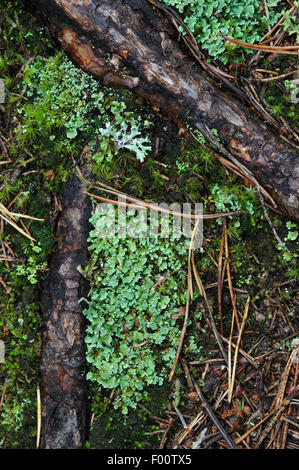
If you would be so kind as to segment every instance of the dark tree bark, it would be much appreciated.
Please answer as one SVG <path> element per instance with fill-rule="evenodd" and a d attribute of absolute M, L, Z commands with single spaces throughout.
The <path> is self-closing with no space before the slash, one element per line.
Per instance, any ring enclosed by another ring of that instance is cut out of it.
<path fill-rule="evenodd" d="M 217 129 L 226 151 L 246 167 L 253 176 L 270 194 L 284 212 L 299 221 L 299 169 L 297 161 L 298 151 L 285 141 L 236 98 L 221 91 L 218 84 L 197 65 L 188 54 L 183 45 L 179 43 L 177 31 L 161 11 L 153 6 L 154 0 L 25 0 L 25 4 L 38 10 L 61 46 L 79 67 L 92 74 L 105 85 L 130 89 L 154 107 L 166 114 L 178 124 L 188 124 L 202 132 L 209 138 L 209 129 Z"/>
<path fill-rule="evenodd" d="M 75 176 L 72 180 L 64 185 L 61 195 L 62 205 L 62 211 L 57 230 L 57 249 L 51 260 L 48 277 L 43 281 L 42 292 L 43 330 L 43 339 L 41 363 L 42 428 L 41 435 L 41 448 L 83 448 L 86 440 L 88 429 L 88 393 L 85 378 L 85 354 L 83 304 L 78 302 L 82 296 L 86 295 L 87 284 L 85 280 L 77 269 L 78 265 L 84 266 L 87 261 L 87 238 L 90 226 L 88 222 L 91 212 L 91 204 L 90 199 L 84 191 L 86 189 L 80 179 Z"/>

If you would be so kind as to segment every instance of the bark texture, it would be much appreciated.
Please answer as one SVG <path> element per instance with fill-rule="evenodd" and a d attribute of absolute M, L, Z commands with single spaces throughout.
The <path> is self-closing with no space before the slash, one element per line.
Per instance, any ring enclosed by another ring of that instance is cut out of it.
<path fill-rule="evenodd" d="M 83 305 L 78 300 L 86 294 L 87 284 L 77 268 L 78 265 L 84 266 L 87 260 L 87 238 L 89 230 L 88 220 L 91 213 L 91 205 L 90 198 L 83 192 L 84 184 L 75 176 L 72 180 L 64 185 L 61 195 L 62 203 L 62 211 L 57 230 L 57 249 L 51 260 L 48 277 L 44 280 L 42 288 L 43 334 L 43 341 L 40 371 L 41 375 L 42 421 L 41 448 L 61 449 L 80 448 L 84 447 L 88 429 L 88 396 L 85 378 L 85 350 L 84 335 L 85 323 L 82 313 Z"/>
<path fill-rule="evenodd" d="M 264 186 L 283 211 L 291 217 L 299 220 L 299 182 L 298 151 L 284 141 L 260 119 L 237 99 L 221 91 L 217 83 L 202 70 L 188 55 L 179 40 L 177 32 L 160 10 L 154 8 L 152 0 L 45 0 L 23 0 L 27 4 L 40 12 L 47 23 L 52 33 L 62 47 L 79 67 L 92 74 L 104 84 L 114 87 L 130 89 L 143 98 L 156 109 L 160 110 L 179 123 L 189 124 L 200 131 L 215 128 L 228 151 L 253 173 L 254 177 Z"/>

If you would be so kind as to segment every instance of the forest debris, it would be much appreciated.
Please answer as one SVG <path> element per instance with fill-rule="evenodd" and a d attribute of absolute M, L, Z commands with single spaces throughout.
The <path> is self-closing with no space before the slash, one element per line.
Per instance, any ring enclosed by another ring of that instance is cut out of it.
<path fill-rule="evenodd" d="M 2 284 L 2 285 L 5 289 L 7 293 L 11 293 L 11 288 L 7 286 L 7 285 L 3 279 L 4 278 L 0 277 L 0 284 Z"/>
<path fill-rule="evenodd" d="M 222 342 L 223 338 L 219 333 L 216 327 L 211 308 L 205 291 L 201 280 L 198 274 L 197 270 L 196 270 L 197 274 L 195 277 L 198 287 L 205 301 L 207 307 L 208 317 L 208 323 L 209 323 L 211 327 L 224 359 L 225 363 L 227 363 L 227 356 L 224 349 Z M 193 269 L 197 269 L 196 268 L 195 262 L 193 265 Z"/>
<path fill-rule="evenodd" d="M 91 197 L 101 201 L 106 202 L 123 207 L 134 208 L 140 210 L 150 210 L 168 214 L 170 215 L 198 220 L 199 219 L 214 219 L 236 215 L 240 215 L 240 211 L 233 211 L 225 213 L 213 214 L 195 214 L 195 215 L 182 212 L 183 213 L 168 210 L 158 206 L 156 204 L 150 203 L 136 199 L 119 192 L 115 191 L 114 194 L 126 200 L 131 201 L 135 201 L 137 204 L 129 204 L 129 203 L 106 198 L 87 192 L 86 193 Z M 104 186 L 101 191 L 109 192 Z"/>
<path fill-rule="evenodd" d="M 10 379 L 6 379 L 8 380 L 5 380 L 3 390 L 1 395 L 0 404 L 0 412 L 2 408 L 4 403 L 4 399 L 7 387 L 10 382 Z"/>
<path fill-rule="evenodd" d="M 23 230 L 17 225 L 15 221 L 14 221 L 16 217 L 21 219 L 20 220 L 20 221 L 24 229 L 24 224 L 22 220 L 22 218 L 39 221 L 44 221 L 44 219 L 41 219 L 23 214 L 15 213 L 14 213 L 10 211 L 0 202 L 0 217 L 5 221 L 12 226 L 17 230 L 23 235 L 26 237 L 28 237 L 31 241 L 35 241 L 30 234 L 27 228 Z"/>
<path fill-rule="evenodd" d="M 223 223 L 222 232 L 219 255 L 218 268 L 218 275 L 217 286 L 218 302 L 218 306 L 220 318 L 221 333 L 222 337 L 224 333 L 223 331 L 223 327 L 222 308 L 222 288 L 223 284 L 222 279 L 223 279 L 222 274 L 222 261 L 224 244 L 225 234 L 225 227 Z"/>
<path fill-rule="evenodd" d="M 227 226 L 225 220 L 224 221 L 224 240 L 225 250 L 226 266 L 228 282 L 230 295 L 233 308 L 233 311 L 236 322 L 238 329 L 239 333 L 240 331 L 240 327 L 237 309 L 236 303 L 231 280 L 230 264 L 229 259 L 228 237 L 227 234 Z"/>
<path fill-rule="evenodd" d="M 183 358 L 181 358 L 181 362 L 185 373 L 185 375 L 190 392 L 194 391 L 193 390 L 193 385 L 192 380 L 189 369 L 187 363 L 187 361 Z"/>
<path fill-rule="evenodd" d="M 282 16 L 277 23 L 273 26 L 271 30 L 268 31 L 260 41 L 260 45 L 261 44 L 265 43 L 271 34 L 273 34 L 285 20 L 285 18 L 282 14 Z M 289 11 L 288 13 L 289 15 L 293 14 L 297 7 L 294 4 Z M 272 41 L 273 40 L 276 38 L 272 37 Z"/>
<path fill-rule="evenodd" d="M 234 39 L 219 32 L 218 34 L 224 38 L 228 41 L 248 49 L 257 50 L 261 52 L 265 52 L 274 53 L 278 55 L 298 55 L 299 47 L 299 45 L 295 46 L 268 46 L 260 44 L 252 44 Z"/>
<path fill-rule="evenodd" d="M 41 411 L 41 399 L 40 388 L 38 384 L 37 389 L 37 433 L 36 448 L 39 448 L 40 443 L 41 427 L 42 412 Z"/>
<path fill-rule="evenodd" d="M 231 449 L 237 449 L 237 447 L 235 444 L 225 431 L 221 425 L 213 412 L 209 406 L 206 400 L 203 396 L 198 385 L 194 378 L 192 378 L 194 386 L 199 398 L 202 403 L 202 405 L 207 412 L 209 416 L 210 417 L 220 433 L 227 443 Z"/>
<path fill-rule="evenodd" d="M 181 333 L 178 347 L 176 353 L 175 359 L 171 370 L 169 376 L 169 382 L 171 381 L 174 375 L 175 371 L 179 358 L 182 348 L 185 334 L 187 326 L 189 314 L 190 294 L 190 282 L 188 282 L 187 295 L 185 310 L 185 314 L 184 321 Z"/>
<path fill-rule="evenodd" d="M 239 353 L 243 355 L 255 368 L 258 368 L 259 366 L 257 362 L 256 363 L 256 358 L 253 358 L 250 354 L 246 353 L 243 349 L 239 347 Z M 229 343 L 229 340 L 225 339 L 227 338 L 222 337 L 222 340 L 227 343 Z M 235 348 L 237 347 L 233 342 L 231 343 L 233 348 Z"/>
<path fill-rule="evenodd" d="M 246 304 L 244 313 L 241 326 L 238 337 L 237 344 L 235 350 L 233 368 L 231 375 L 229 378 L 228 396 L 228 400 L 229 404 L 231 402 L 234 385 L 236 370 L 238 353 L 241 340 L 242 333 L 245 325 L 249 308 L 250 297 L 248 297 Z M 230 347 L 231 345 L 231 340 L 230 342 Z M 230 364 L 229 362 L 229 366 L 230 368 Z"/>
<path fill-rule="evenodd" d="M 190 433 L 193 434 L 191 431 L 193 431 L 194 428 L 203 422 L 205 418 L 205 415 L 201 410 L 197 415 L 190 423 L 182 432 L 180 436 L 178 437 L 177 441 L 177 445 L 180 445 L 186 438 Z"/>

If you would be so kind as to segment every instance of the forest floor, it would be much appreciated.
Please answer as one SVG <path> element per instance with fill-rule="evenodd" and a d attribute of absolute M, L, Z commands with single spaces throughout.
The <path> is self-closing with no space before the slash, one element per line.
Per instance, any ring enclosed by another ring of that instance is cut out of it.
<path fill-rule="evenodd" d="M 205 141 L 195 141 L 189 131 L 181 130 L 128 93 L 103 90 L 108 114 L 114 113 L 115 102 L 124 102 L 126 109 L 139 122 L 150 122 L 146 132 L 151 148 L 143 164 L 128 150 L 120 152 L 109 141 L 104 160 L 94 160 L 87 155 L 96 180 L 143 201 L 178 203 L 203 202 L 205 214 L 237 210 L 240 215 L 222 219 L 205 220 L 203 226 L 203 246 L 195 254 L 194 263 L 203 286 L 198 288 L 195 275 L 193 281 L 195 294 L 189 305 L 189 322 L 176 372 L 170 383 L 166 374 L 163 385 L 149 385 L 142 400 L 135 400 L 137 412 L 129 407 L 127 415 L 116 412 L 113 405 L 116 391 L 90 385 L 91 412 L 90 435 L 86 447 L 96 449 L 151 448 L 206 448 L 211 449 L 230 448 L 233 444 L 240 448 L 298 448 L 298 315 L 299 309 L 298 224 L 279 213 L 269 198 L 265 199 L 272 223 L 285 245 L 279 245 L 265 217 L 255 190 L 246 179 L 237 175 Z M 61 137 L 63 125 L 57 121 L 51 124 L 45 119 L 46 107 L 37 111 L 33 98 L 33 80 L 25 67 L 33 66 L 33 76 L 42 77 L 48 62 L 50 69 L 63 60 L 50 39 L 47 29 L 40 26 L 30 14 L 23 12 L 18 1 L 2 2 L 6 14 L 0 18 L 0 77 L 6 86 L 6 101 L 0 105 L 0 448 L 32 448 L 36 447 L 41 335 L 40 286 L 55 248 L 55 230 L 61 208 L 60 187 L 80 166 L 77 160 L 87 142 L 87 136 L 79 132 L 76 139 L 66 141 Z M 238 64 L 233 61 L 225 65 L 228 72 L 248 79 L 251 90 L 287 137 L 295 142 L 299 126 L 298 107 L 290 99 L 290 87 L 284 80 L 264 81 L 270 75 L 275 77 L 294 71 L 297 63 L 292 58 L 261 53 L 252 72 L 252 54 L 244 55 Z M 182 331 L 188 283 L 188 265 L 186 255 L 174 278 L 178 306 L 178 332 Z M 228 357 L 226 361 L 215 335 L 215 325 L 221 336 L 220 341 Z M 92 187 L 93 194 L 107 197 L 109 193 Z M 283 36 L 280 45 L 289 39 Z M 194 379 L 201 388 L 195 389 Z M 53 111 L 53 120 L 58 119 Z"/>

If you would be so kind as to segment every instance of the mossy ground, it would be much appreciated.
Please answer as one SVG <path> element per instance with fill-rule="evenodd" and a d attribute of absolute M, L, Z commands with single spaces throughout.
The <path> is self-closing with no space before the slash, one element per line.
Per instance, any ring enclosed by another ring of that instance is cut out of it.
<path fill-rule="evenodd" d="M 5 12 L 0 21 L 3 38 L 0 47 L 0 78 L 4 79 L 8 91 L 6 104 L 1 105 L 0 130 L 3 144 L 1 162 L 10 157 L 11 163 L 1 166 L 0 187 L 0 201 L 7 206 L 16 198 L 10 209 L 45 220 L 26 222 L 31 235 L 37 240 L 34 245 L 7 223 L 0 235 L 6 254 L 8 244 L 19 262 L 0 262 L 0 275 L 6 285 L 0 285 L 0 338 L 5 342 L 6 362 L 0 365 L 0 391 L 3 395 L 0 426 L 0 443 L 2 447 L 29 448 L 35 446 L 36 428 L 36 394 L 41 340 L 40 329 L 39 282 L 43 277 L 53 246 L 56 215 L 59 211 L 59 187 L 74 172 L 73 157 L 77 159 L 87 141 L 87 135 L 81 133 L 68 148 L 65 143 L 65 135 L 54 129 L 54 134 L 27 125 L 30 137 L 22 138 L 22 126 L 28 115 L 17 112 L 32 99 L 24 93 L 26 64 L 38 56 L 48 59 L 58 55 L 45 28 L 41 28 L 33 17 L 22 10 L 18 1 L 9 2 L 1 0 L 1 7 Z M 145 105 L 128 93 L 109 90 L 106 99 L 107 113 L 113 113 L 111 102 L 124 103 L 131 117 L 152 123 L 147 132 L 152 148 L 143 164 L 137 160 L 135 154 L 125 149 L 118 152 L 112 140 L 107 141 L 105 159 L 91 161 L 96 178 L 134 196 L 159 202 L 203 202 L 206 212 L 211 213 L 224 210 L 240 210 L 242 215 L 228 221 L 228 230 L 232 276 L 234 285 L 241 290 L 237 295 L 237 304 L 242 312 L 248 293 L 258 310 L 265 310 L 265 300 L 274 282 L 287 283 L 282 289 L 282 294 L 291 307 L 298 275 L 296 225 L 275 214 L 271 214 L 274 225 L 290 250 L 278 249 L 276 240 L 264 217 L 254 190 L 223 168 L 212 151 L 178 135 L 177 129 L 166 120 L 149 111 Z M 110 390 L 98 392 L 91 386 L 92 411 L 96 414 L 89 442 L 91 448 L 155 447 L 159 434 L 149 435 L 155 425 L 143 411 L 129 412 L 127 418 L 115 412 L 109 401 Z M 204 285 L 217 281 L 217 266 L 222 228 L 221 221 L 211 221 L 204 224 L 205 238 L 203 248 L 195 257 Z M 191 337 L 196 338 L 197 351 L 188 351 L 190 361 L 209 356 L 216 346 L 215 341 L 205 322 L 205 305 L 198 297 L 190 306 L 190 320 L 185 341 L 189 345 Z M 145 405 L 155 414 L 161 413 L 169 405 L 175 385 L 148 389 L 149 398 Z M 227 334 L 230 328 L 231 308 L 227 288 L 224 292 L 224 328 Z M 283 114 L 287 110 L 292 120 L 292 106 L 284 95 L 272 95 L 269 89 L 268 102 L 272 96 L 283 101 Z M 215 313 L 215 320 L 218 326 L 216 290 L 212 288 L 207 293 Z M 260 330 L 264 326 L 252 315 L 248 323 L 248 328 Z M 178 371 L 182 397 L 187 391 L 184 375 Z M 199 374 L 195 366 L 193 372 L 195 376 Z M 48 138 L 55 134 L 54 140 Z"/>

